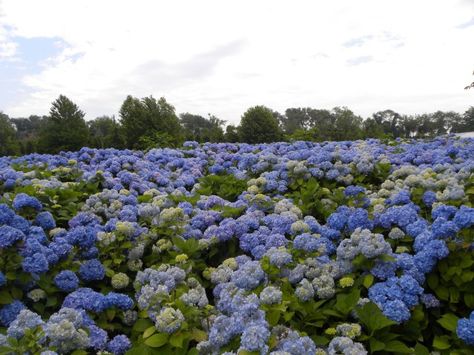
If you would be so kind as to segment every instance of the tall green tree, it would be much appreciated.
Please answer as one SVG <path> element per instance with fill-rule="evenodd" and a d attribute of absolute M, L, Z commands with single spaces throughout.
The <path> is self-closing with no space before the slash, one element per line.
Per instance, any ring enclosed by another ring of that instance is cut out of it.
<path fill-rule="evenodd" d="M 402 118 L 400 114 L 392 110 L 388 109 L 383 111 L 379 111 L 373 114 L 373 119 L 381 126 L 383 130 L 386 135 L 391 135 L 392 138 L 396 138 L 400 136 L 401 132 L 400 122 Z"/>
<path fill-rule="evenodd" d="M 89 129 L 90 141 L 91 147 L 102 148 L 111 148 L 109 147 L 119 148 L 123 147 L 123 138 L 121 135 L 120 126 L 113 115 L 112 117 L 106 116 L 101 116 L 91 121 L 87 122 Z"/>
<path fill-rule="evenodd" d="M 239 136 L 238 129 L 236 126 L 232 125 L 228 125 L 226 128 L 226 131 L 224 135 L 224 141 L 232 143 L 239 142 Z"/>
<path fill-rule="evenodd" d="M 311 118 L 308 111 L 311 109 L 305 108 L 287 108 L 284 115 L 282 115 L 280 119 L 282 128 L 285 133 L 289 135 L 293 134 L 296 130 L 305 130 L 310 128 L 310 120 Z"/>
<path fill-rule="evenodd" d="M 180 122 L 184 129 L 185 140 L 192 140 L 197 141 L 201 143 L 206 142 L 222 142 L 224 139 L 224 132 L 222 128 L 226 121 L 220 119 L 213 115 L 209 115 L 208 119 L 199 115 L 196 115 L 188 113 L 180 114 Z"/>
<path fill-rule="evenodd" d="M 385 138 L 385 134 L 383 129 L 381 125 L 376 122 L 374 118 L 369 118 L 363 121 L 363 134 L 365 138 Z"/>
<path fill-rule="evenodd" d="M 84 119 L 85 113 L 81 111 L 77 105 L 64 95 L 60 95 L 52 104 L 49 115 L 46 119 L 44 124 L 41 129 L 39 139 L 39 146 L 41 151 L 49 153 L 57 153 L 60 151 L 71 151 L 78 150 L 86 145 L 89 140 L 89 131 L 86 123 Z"/>
<path fill-rule="evenodd" d="M 415 137 L 417 133 L 418 123 L 415 117 L 408 115 L 403 115 L 400 121 L 402 135 L 406 138 L 410 138 Z"/>
<path fill-rule="evenodd" d="M 9 118 L 9 116 L 1 112 L 0 113 L 0 156 L 15 155 L 19 153 L 19 146 L 18 142 L 16 138 L 16 132 L 14 127 L 12 123 Z"/>
<path fill-rule="evenodd" d="M 474 131 L 474 106 L 471 106 L 463 115 L 463 122 L 461 131 L 464 132 L 469 132 Z"/>
<path fill-rule="evenodd" d="M 335 131 L 334 123 L 335 119 L 334 115 L 331 111 L 324 109 L 316 109 L 309 107 L 305 108 L 289 108 L 285 111 L 285 115 L 281 120 L 283 129 L 290 140 L 301 140 L 322 141 L 331 139 L 331 132 Z"/>
<path fill-rule="evenodd" d="M 345 107 L 335 107 L 332 112 L 334 119 L 333 129 L 330 133 L 331 140 L 354 140 L 359 139 L 363 137 L 362 128 L 362 123 L 363 121 L 361 117 L 354 114 L 352 111 Z"/>
<path fill-rule="evenodd" d="M 125 139 L 126 146 L 129 148 L 142 149 L 150 148 L 154 145 L 158 146 L 169 145 L 177 146 L 181 144 L 183 139 L 181 127 L 173 106 L 168 103 L 164 97 L 157 100 L 151 96 L 140 99 L 128 95 L 120 109 L 120 119 Z"/>
<path fill-rule="evenodd" d="M 274 142 L 279 140 L 283 137 L 280 129 L 278 120 L 274 116 L 272 110 L 264 106 L 256 106 L 248 109 L 244 114 L 241 119 L 239 130 L 239 135 L 242 142 L 251 143 L 259 143 Z"/>

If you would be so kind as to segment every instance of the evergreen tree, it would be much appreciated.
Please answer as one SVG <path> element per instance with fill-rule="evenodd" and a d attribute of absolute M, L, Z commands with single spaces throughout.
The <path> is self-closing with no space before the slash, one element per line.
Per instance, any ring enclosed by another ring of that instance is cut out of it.
<path fill-rule="evenodd" d="M 43 152 L 52 153 L 56 153 L 60 151 L 71 151 L 78 150 L 87 144 L 89 139 L 89 131 L 86 123 L 84 119 L 84 112 L 79 109 L 80 108 L 64 95 L 60 95 L 58 99 L 53 102 L 51 107 L 49 116 L 45 120 L 45 122 L 40 132 L 39 143 L 40 148 Z"/>

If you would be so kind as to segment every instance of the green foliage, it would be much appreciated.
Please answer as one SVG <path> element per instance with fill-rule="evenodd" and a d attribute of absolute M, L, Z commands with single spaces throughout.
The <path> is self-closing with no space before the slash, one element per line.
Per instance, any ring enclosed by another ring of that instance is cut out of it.
<path fill-rule="evenodd" d="M 179 142 L 176 141 L 174 137 L 169 134 L 165 132 L 161 132 L 155 131 L 157 132 L 150 133 L 149 135 L 143 136 L 139 138 L 139 144 L 141 148 L 146 151 L 151 149 L 158 148 L 171 147 L 175 147 Z"/>
<path fill-rule="evenodd" d="M 18 143 L 15 138 L 15 130 L 8 116 L 0 112 L 0 156 L 10 155 L 14 155 L 19 153 L 19 147 Z"/>
<path fill-rule="evenodd" d="M 361 307 L 356 310 L 358 317 L 362 324 L 366 326 L 371 336 L 377 331 L 383 329 L 392 325 L 397 324 L 393 321 L 384 316 L 378 307 L 374 303 L 370 302 Z"/>
<path fill-rule="evenodd" d="M 247 186 L 247 181 L 238 179 L 233 175 L 208 175 L 199 179 L 200 188 L 197 192 L 203 195 L 216 195 L 225 199 L 232 202 L 236 200 L 241 193 L 246 190 Z"/>
<path fill-rule="evenodd" d="M 332 188 L 323 187 L 323 185 L 331 186 L 336 184 L 332 183 L 326 184 L 313 178 L 306 180 L 299 178 L 292 181 L 289 185 L 289 190 L 286 195 L 287 197 L 292 198 L 294 202 L 302 211 L 304 215 L 311 215 L 324 222 L 329 216 L 337 208 L 338 204 L 343 198 L 343 191 L 332 186 Z"/>
<path fill-rule="evenodd" d="M 42 152 L 53 153 L 57 153 L 60 151 L 67 151 L 78 150 L 87 145 L 89 138 L 89 131 L 86 123 L 84 119 L 84 113 L 80 110 L 78 106 L 65 96 L 60 95 L 58 99 L 53 102 L 51 108 L 49 117 L 46 118 L 40 132 L 39 139 L 39 146 Z"/>
<path fill-rule="evenodd" d="M 157 100 L 151 96 L 140 99 L 128 96 L 121 106 L 120 113 L 121 123 L 127 147 L 139 149 L 144 148 L 151 148 L 148 146 L 143 146 L 153 142 L 160 142 L 163 137 L 156 134 L 165 134 L 173 140 L 174 146 L 182 142 L 181 132 L 181 128 L 173 106 L 168 103 L 163 97 Z"/>
<path fill-rule="evenodd" d="M 222 128 L 225 122 L 212 115 L 207 119 L 199 115 L 195 115 L 188 113 L 180 114 L 180 122 L 184 129 L 185 133 L 186 140 L 195 141 L 202 143 L 207 142 L 220 142 L 224 141 L 224 132 Z"/>
<path fill-rule="evenodd" d="M 90 146 L 97 148 L 111 148 L 109 147 L 120 148 L 124 145 L 121 129 L 120 131 L 120 125 L 116 121 L 114 117 L 102 116 L 98 117 L 94 120 L 87 122 L 88 124 L 90 135 Z"/>
<path fill-rule="evenodd" d="M 256 106 L 248 109 L 242 116 L 239 128 L 239 135 L 242 142 L 251 143 L 259 143 L 274 142 L 281 139 L 281 132 L 277 120 L 273 115 L 272 111 L 264 106 Z"/>
<path fill-rule="evenodd" d="M 226 131 L 224 136 L 224 140 L 227 142 L 234 143 L 239 141 L 239 139 L 238 128 L 232 125 L 228 125 L 226 128 Z"/>

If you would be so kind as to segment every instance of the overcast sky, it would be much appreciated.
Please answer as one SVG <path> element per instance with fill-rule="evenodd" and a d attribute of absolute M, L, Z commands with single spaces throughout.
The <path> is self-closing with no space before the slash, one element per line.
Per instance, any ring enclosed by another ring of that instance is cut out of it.
<path fill-rule="evenodd" d="M 63 93 L 75 102 L 86 112 L 86 119 L 116 114 L 126 95 L 164 97 L 175 106 L 178 113 L 187 112 L 204 115 L 211 113 L 231 123 L 237 123 L 245 110 L 251 106 L 261 104 L 282 112 L 289 107 L 331 108 L 335 106 L 346 106 L 364 117 L 376 111 L 389 108 L 407 114 L 447 110 L 464 111 L 474 103 L 474 90 L 462 90 L 474 78 L 471 74 L 474 69 L 474 0 L 426 0 L 252 1 L 192 0 L 188 1 L 20 0 L 0 0 L 0 110 L 13 117 L 48 113 L 52 101 Z"/>

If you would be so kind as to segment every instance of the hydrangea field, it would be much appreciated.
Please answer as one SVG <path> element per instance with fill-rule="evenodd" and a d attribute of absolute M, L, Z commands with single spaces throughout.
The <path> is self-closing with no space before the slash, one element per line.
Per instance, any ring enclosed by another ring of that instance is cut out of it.
<path fill-rule="evenodd" d="M 187 141 L 181 149 L 153 149 L 147 152 L 125 150 L 84 148 L 77 152 L 0 158 L 0 354 L 8 354 L 257 354 L 290 355 L 309 354 L 474 354 L 474 139 L 444 137 L 431 140 L 359 141 L 313 143 L 307 142 L 260 144 L 202 144 Z"/>

